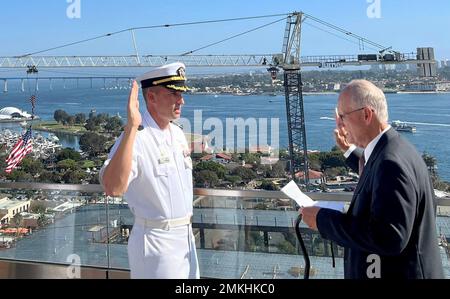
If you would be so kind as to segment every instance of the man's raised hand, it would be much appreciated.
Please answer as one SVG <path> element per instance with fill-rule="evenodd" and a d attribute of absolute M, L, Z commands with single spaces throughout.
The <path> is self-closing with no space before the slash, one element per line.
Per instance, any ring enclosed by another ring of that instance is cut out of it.
<path fill-rule="evenodd" d="M 128 117 L 127 127 L 138 129 L 142 122 L 142 117 L 139 110 L 139 104 L 138 97 L 139 89 L 138 85 L 136 81 L 133 81 L 131 89 L 129 96 L 128 105 L 127 109 Z"/>

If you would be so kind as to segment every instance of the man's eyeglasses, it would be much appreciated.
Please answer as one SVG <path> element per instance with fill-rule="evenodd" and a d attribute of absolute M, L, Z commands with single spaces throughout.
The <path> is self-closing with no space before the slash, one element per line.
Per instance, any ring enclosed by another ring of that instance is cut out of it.
<path fill-rule="evenodd" d="M 336 113 L 342 121 L 343 121 L 345 117 L 355 112 L 360 111 L 366 108 L 366 106 L 358 109 L 356 109 L 346 113 L 341 114 L 339 113 L 337 107 L 336 109 Z"/>

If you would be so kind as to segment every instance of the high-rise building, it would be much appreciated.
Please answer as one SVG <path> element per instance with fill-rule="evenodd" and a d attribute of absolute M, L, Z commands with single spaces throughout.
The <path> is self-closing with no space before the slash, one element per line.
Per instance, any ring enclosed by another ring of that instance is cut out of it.
<path fill-rule="evenodd" d="M 418 66 L 418 70 L 419 76 L 424 77 L 436 77 L 437 75 L 437 70 L 436 63 L 430 63 L 432 62 L 428 63 L 419 63 Z M 420 60 L 430 60 L 435 61 L 434 48 L 430 47 L 425 47 L 423 48 L 417 48 L 417 59 Z"/>

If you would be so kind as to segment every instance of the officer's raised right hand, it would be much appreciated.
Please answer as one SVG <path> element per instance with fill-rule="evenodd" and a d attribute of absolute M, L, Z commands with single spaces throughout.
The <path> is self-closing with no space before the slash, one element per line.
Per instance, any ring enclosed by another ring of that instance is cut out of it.
<path fill-rule="evenodd" d="M 138 129 L 142 122 L 142 117 L 139 110 L 139 104 L 138 97 L 139 89 L 138 85 L 136 81 L 133 81 L 132 86 L 129 97 L 128 104 L 128 110 L 127 108 L 128 118 L 127 127 L 131 129 L 131 128 Z"/>

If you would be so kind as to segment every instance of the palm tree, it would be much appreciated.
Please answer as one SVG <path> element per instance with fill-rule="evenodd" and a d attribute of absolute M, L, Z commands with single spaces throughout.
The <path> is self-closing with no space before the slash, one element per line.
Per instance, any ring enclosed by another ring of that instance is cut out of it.
<path fill-rule="evenodd" d="M 436 158 L 426 152 L 424 152 L 422 156 L 423 159 L 429 171 L 431 176 L 434 177 L 437 175 L 436 172 L 437 165 L 436 167 L 437 162 Z"/>
<path fill-rule="evenodd" d="M 16 240 L 19 237 L 20 233 L 20 228 L 22 227 L 23 223 L 23 218 L 21 214 L 19 213 L 17 213 L 13 218 L 11 222 L 12 222 L 13 227 L 15 227 L 17 231 L 16 232 Z"/>

